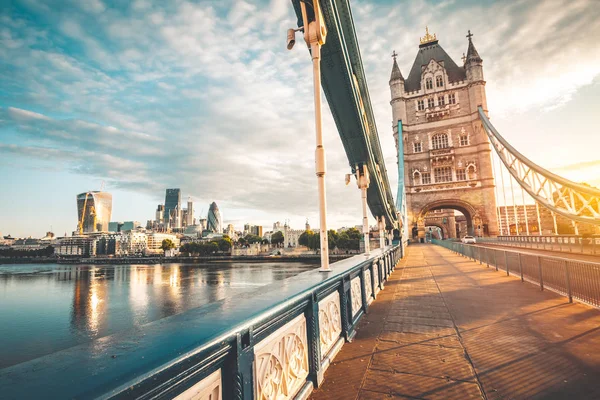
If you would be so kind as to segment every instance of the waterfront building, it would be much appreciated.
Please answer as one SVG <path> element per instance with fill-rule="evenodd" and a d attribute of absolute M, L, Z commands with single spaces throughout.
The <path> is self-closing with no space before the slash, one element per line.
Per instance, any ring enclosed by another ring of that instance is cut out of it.
<path fill-rule="evenodd" d="M 180 213 L 181 209 L 181 190 L 178 188 L 171 189 L 166 189 L 164 209 L 164 218 L 165 224 L 169 227 L 173 228 L 177 228 L 181 227 L 181 217 Z"/>
<path fill-rule="evenodd" d="M 78 233 L 108 232 L 109 228 L 109 224 L 112 212 L 112 194 L 107 192 L 95 191 L 90 191 L 77 195 Z"/>
<path fill-rule="evenodd" d="M 121 233 L 119 247 L 121 255 L 141 255 L 145 254 L 147 249 L 148 239 L 146 233 L 133 231 L 130 230 L 122 234 Z"/>
<path fill-rule="evenodd" d="M 213 202 L 209 208 L 207 219 L 207 230 L 211 231 L 214 233 L 222 233 L 222 226 L 221 215 L 218 207 L 216 203 L 217 202 Z"/>
<path fill-rule="evenodd" d="M 42 241 L 38 239 L 28 238 L 23 239 L 19 239 L 15 240 L 11 246 L 12 249 L 17 250 L 31 251 L 36 250 L 40 250 L 48 247 L 49 243 L 46 241 Z"/>
<path fill-rule="evenodd" d="M 163 252 L 161 248 L 162 242 L 165 239 L 170 239 L 175 245 L 178 249 L 180 242 L 179 237 L 178 239 L 176 235 L 165 233 L 154 232 L 147 234 L 147 245 L 146 254 L 162 254 Z"/>
<path fill-rule="evenodd" d="M 436 36 L 427 32 L 421 40 L 418 51 L 408 77 L 404 78 L 397 63 L 395 54 L 389 83 L 393 118 L 393 131 L 397 149 L 401 139 L 404 156 L 404 180 L 406 184 L 406 206 L 413 237 L 423 240 L 425 235 L 425 214 L 436 209 L 454 209 L 465 215 L 469 232 L 478 236 L 494 236 L 498 234 L 494 180 L 491 159 L 491 148 L 478 113 L 479 105 L 487 114 L 487 105 L 482 62 L 469 33 L 467 53 L 460 66 L 441 47 Z"/>
<path fill-rule="evenodd" d="M 539 235 L 540 229 L 538 226 L 537 212 L 535 204 L 529 204 L 524 207 L 520 204 L 515 207 L 511 205 L 497 207 L 498 211 L 499 223 L 503 235 L 527 235 L 527 226 L 529 226 L 529 235 Z M 542 206 L 539 206 L 541 229 L 543 235 L 551 235 L 555 233 L 554 224 L 554 219 L 551 211 Z M 572 221 L 560 215 L 556 215 L 556 223 L 559 234 L 574 234 L 575 230 Z M 577 225 L 579 234 L 600 234 L 600 228 L 591 224 L 579 223 Z M 527 221 L 524 219 L 527 215 Z"/>
<path fill-rule="evenodd" d="M 296 247 L 299 245 L 298 241 L 301 234 L 304 233 L 305 229 L 292 229 L 286 221 L 282 227 L 279 221 L 273 224 L 273 231 L 264 236 L 269 238 L 267 239 L 270 241 L 273 234 L 277 232 L 282 232 L 284 237 L 284 247 Z M 307 221 L 305 227 L 311 228 Z"/>
<path fill-rule="evenodd" d="M 95 254 L 96 250 L 94 246 L 96 240 L 90 235 L 76 235 L 69 237 L 59 238 L 55 245 L 55 254 L 59 256 L 71 256 L 88 257 Z"/>

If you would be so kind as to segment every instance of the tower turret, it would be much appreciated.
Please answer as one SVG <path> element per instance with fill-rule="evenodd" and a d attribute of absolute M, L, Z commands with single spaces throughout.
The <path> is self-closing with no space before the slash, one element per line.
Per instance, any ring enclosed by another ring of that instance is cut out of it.
<path fill-rule="evenodd" d="M 469 83 L 469 95 L 470 105 L 473 110 L 476 110 L 478 106 L 482 106 L 485 111 L 487 111 L 487 103 L 485 91 L 485 84 L 483 72 L 482 60 L 474 46 L 472 39 L 472 35 L 469 29 L 467 37 L 469 42 L 467 53 L 465 60 L 465 69 L 467 80 Z"/>
<path fill-rule="evenodd" d="M 483 73 L 482 60 L 477 51 L 472 41 L 472 35 L 469 29 L 467 37 L 469 42 L 468 47 L 465 63 L 466 75 L 468 80 L 472 82 L 480 81 L 484 81 Z"/>
<path fill-rule="evenodd" d="M 389 82 L 391 93 L 392 100 L 398 98 L 404 94 L 404 77 L 403 77 L 396 60 L 397 55 L 395 51 L 392 53 L 393 61 L 393 65 L 391 75 Z"/>
<path fill-rule="evenodd" d="M 404 86 L 405 80 L 401 72 L 396 59 L 398 54 L 394 51 L 392 54 L 393 62 L 392 70 L 389 82 L 391 94 L 391 101 L 393 118 L 394 134 L 396 141 L 396 146 L 398 146 L 397 122 L 400 120 L 406 122 L 406 109 L 405 88 Z"/>

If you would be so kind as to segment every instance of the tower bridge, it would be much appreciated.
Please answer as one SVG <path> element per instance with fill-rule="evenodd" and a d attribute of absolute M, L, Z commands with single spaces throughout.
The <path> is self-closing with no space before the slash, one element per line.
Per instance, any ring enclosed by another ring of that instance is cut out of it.
<path fill-rule="evenodd" d="M 368 232 L 367 205 L 382 229 L 397 229 L 401 240 L 391 243 L 382 239 L 380 248 L 332 264 L 329 268 L 306 272 L 286 280 L 121 333 L 0 370 L 0 392 L 4 398 L 39 398 L 51 394 L 56 398 L 225 399 L 287 399 L 476 398 L 600 398 L 600 330 L 600 264 L 593 255 L 564 257 L 516 248 L 506 250 L 495 245 L 472 246 L 445 240 L 405 247 L 407 238 L 423 239 L 426 226 L 437 226 L 445 237 L 451 237 L 454 211 L 464 214 L 466 231 L 482 237 L 509 233 L 509 207 L 514 209 L 516 234 L 520 228 L 513 189 L 511 206 L 506 201 L 504 175 L 539 208 L 578 224 L 600 225 L 600 190 L 569 181 L 544 169 L 521 154 L 494 128 L 488 117 L 482 59 L 475 48 L 472 32 L 467 32 L 467 51 L 461 66 L 445 52 L 436 36 L 428 31 L 419 41 L 416 58 L 405 79 L 394 55 L 389 85 L 399 170 L 396 200 L 392 194 L 370 100 L 349 0 L 290 0 L 298 17 L 298 29 L 288 31 L 288 47 L 293 46 L 295 30 L 301 31 L 311 53 L 315 94 L 316 170 L 320 197 L 322 234 L 326 228 L 325 157 L 320 119 L 320 90 L 322 86 L 354 176 L 363 195 L 363 224 Z"/>

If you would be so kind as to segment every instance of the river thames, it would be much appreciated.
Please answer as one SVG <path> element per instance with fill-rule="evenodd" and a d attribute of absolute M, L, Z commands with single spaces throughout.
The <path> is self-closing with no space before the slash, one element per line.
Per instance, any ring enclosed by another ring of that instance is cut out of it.
<path fill-rule="evenodd" d="M 0 369 L 121 331 L 126 330 L 247 291 L 258 290 L 262 286 L 285 279 L 318 266 L 318 262 L 208 262 L 200 264 L 126 265 L 109 266 L 42 264 L 16 265 L 0 265 Z"/>

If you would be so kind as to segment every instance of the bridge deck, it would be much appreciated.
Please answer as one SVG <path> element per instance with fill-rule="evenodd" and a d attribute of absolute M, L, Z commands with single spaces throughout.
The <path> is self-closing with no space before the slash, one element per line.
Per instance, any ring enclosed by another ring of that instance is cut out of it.
<path fill-rule="evenodd" d="M 534 286 L 471 261 L 435 245 L 409 246 L 408 256 L 396 270 L 362 322 L 354 342 L 345 345 L 326 373 L 323 385 L 312 393 L 314 399 L 378 399 L 403 398 L 459 399 L 476 398 L 500 399 L 549 398 L 600 398 L 600 311 L 582 304 L 569 304 L 565 298 L 548 291 L 542 292 Z"/>

